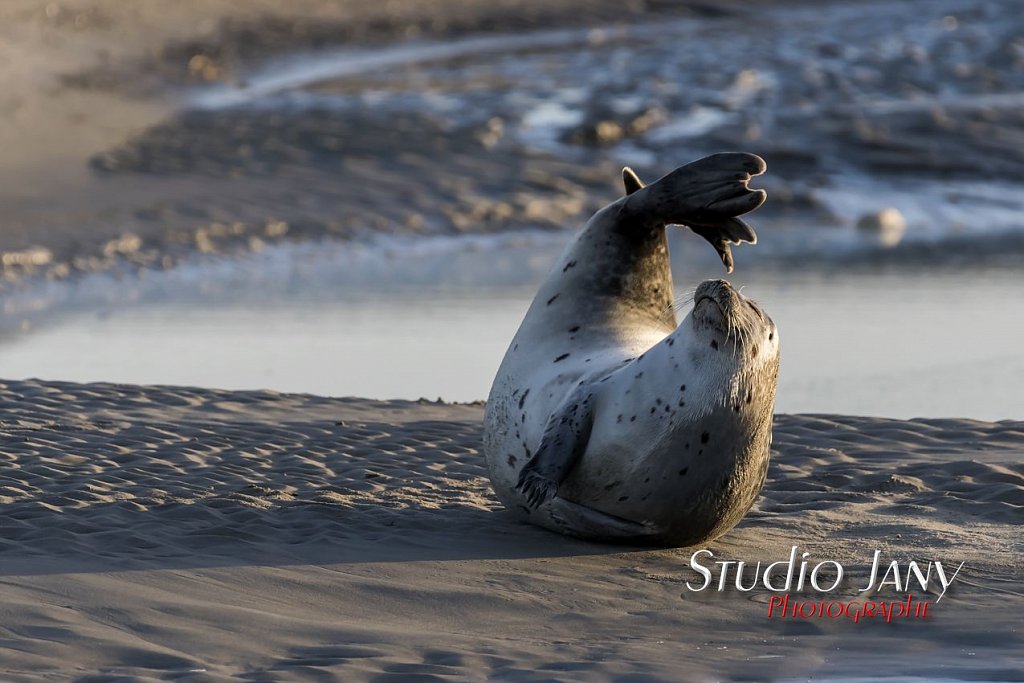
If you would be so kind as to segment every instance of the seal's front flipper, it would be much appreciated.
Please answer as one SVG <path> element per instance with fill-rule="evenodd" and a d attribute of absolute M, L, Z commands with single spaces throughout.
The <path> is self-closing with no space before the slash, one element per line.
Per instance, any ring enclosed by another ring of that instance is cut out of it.
<path fill-rule="evenodd" d="M 729 245 L 743 242 L 756 243 L 756 232 L 737 216 L 754 210 L 766 200 L 766 193 L 762 190 L 751 190 L 748 185 L 751 178 L 764 172 L 766 168 L 765 162 L 756 155 L 744 153 L 722 153 L 709 156 L 680 167 L 646 187 L 638 187 L 626 180 L 627 198 L 621 208 L 628 218 L 660 224 L 676 224 L 688 226 L 714 246 L 728 271 L 732 271 L 732 257 Z"/>
<path fill-rule="evenodd" d="M 635 540 L 642 543 L 650 542 L 660 533 L 652 524 L 635 522 L 554 496 L 539 511 L 548 513 L 549 518 L 560 531 L 566 534 L 592 540 L 613 540 L 622 541 Z"/>
<path fill-rule="evenodd" d="M 538 450 L 521 470 L 516 488 L 525 498 L 529 507 L 536 508 L 556 495 L 558 487 L 579 460 L 586 448 L 592 426 L 593 418 L 589 394 L 583 393 L 582 386 L 572 393 L 548 420 Z"/>

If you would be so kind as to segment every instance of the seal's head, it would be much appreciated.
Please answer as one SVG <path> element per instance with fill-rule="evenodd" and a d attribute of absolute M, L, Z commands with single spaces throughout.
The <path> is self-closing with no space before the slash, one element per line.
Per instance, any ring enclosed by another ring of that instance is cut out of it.
<path fill-rule="evenodd" d="M 724 280 L 705 280 L 695 290 L 693 309 L 680 326 L 684 332 L 691 355 L 697 363 L 708 369 L 720 368 L 719 381 L 723 389 L 729 389 L 730 381 L 739 375 L 755 374 L 770 382 L 773 395 L 779 356 L 779 335 L 775 324 L 754 301 L 744 296 Z"/>

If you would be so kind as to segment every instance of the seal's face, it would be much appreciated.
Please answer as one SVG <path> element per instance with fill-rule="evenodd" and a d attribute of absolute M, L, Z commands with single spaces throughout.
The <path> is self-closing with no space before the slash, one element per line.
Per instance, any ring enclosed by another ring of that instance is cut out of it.
<path fill-rule="evenodd" d="M 774 375 L 778 364 L 779 348 L 778 330 L 773 322 L 754 301 L 742 295 L 724 280 L 706 280 L 697 287 L 694 297 L 694 308 L 681 327 L 689 327 L 688 345 L 693 358 L 701 365 L 709 368 L 720 367 L 728 375 L 745 372 L 766 372 Z"/>

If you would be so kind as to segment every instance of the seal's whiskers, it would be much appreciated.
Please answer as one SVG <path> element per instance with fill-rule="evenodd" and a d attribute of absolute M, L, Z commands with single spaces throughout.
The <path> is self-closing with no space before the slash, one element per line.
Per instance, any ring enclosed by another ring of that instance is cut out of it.
<path fill-rule="evenodd" d="M 674 298 L 673 305 L 676 313 L 680 313 L 687 306 L 693 303 L 696 291 L 696 287 L 688 290 L 681 295 Z"/>
<path fill-rule="evenodd" d="M 677 319 L 684 309 L 692 303 L 696 292 L 696 287 L 681 295 L 674 297 L 673 301 L 666 309 L 659 321 L 664 323 L 673 322 L 674 324 L 673 316 Z"/>

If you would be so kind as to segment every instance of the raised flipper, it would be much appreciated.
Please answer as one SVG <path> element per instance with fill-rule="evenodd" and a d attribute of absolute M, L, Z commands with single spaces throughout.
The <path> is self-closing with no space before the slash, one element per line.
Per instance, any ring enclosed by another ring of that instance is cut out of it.
<path fill-rule="evenodd" d="M 590 397 L 582 386 L 571 393 L 568 397 L 548 420 L 537 451 L 522 469 L 515 489 L 523 494 L 528 505 L 532 508 L 537 508 L 557 494 L 558 487 L 579 460 L 586 448 L 593 422 L 593 416 Z"/>
<path fill-rule="evenodd" d="M 636 174 L 629 169 L 624 169 L 624 181 L 628 197 L 621 209 L 629 217 L 664 224 L 686 225 L 709 242 L 715 248 L 728 272 L 733 271 L 733 261 L 729 244 L 756 243 L 756 234 L 751 227 L 738 217 L 755 209 L 765 201 L 766 193 L 762 190 L 752 190 L 747 186 L 751 178 L 764 172 L 766 168 L 765 162 L 756 155 L 744 153 L 721 153 L 708 156 L 678 168 L 650 185 L 643 186 Z"/>

